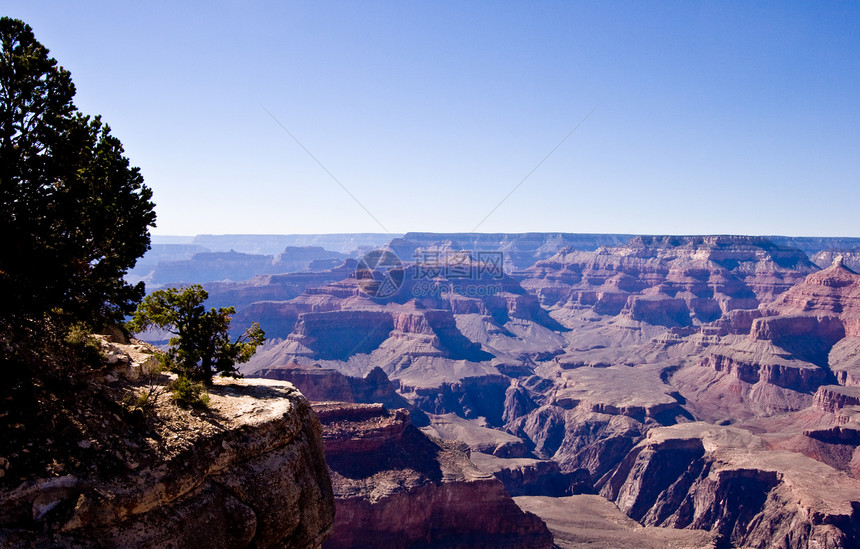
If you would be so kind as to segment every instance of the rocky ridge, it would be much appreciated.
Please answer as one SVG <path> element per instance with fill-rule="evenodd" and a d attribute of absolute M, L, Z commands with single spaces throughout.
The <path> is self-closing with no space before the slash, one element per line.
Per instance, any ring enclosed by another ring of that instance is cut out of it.
<path fill-rule="evenodd" d="M 738 545 L 753 547 L 772 547 L 775 543 L 797 547 L 850 547 L 857 544 L 860 530 L 857 496 L 860 491 L 860 482 L 824 464 L 797 453 L 764 449 L 761 439 L 744 430 L 693 423 L 651 430 L 646 439 L 633 448 L 600 492 L 628 515 L 644 524 L 709 530 L 720 538 Z"/>
<path fill-rule="evenodd" d="M 518 274 L 525 288 L 540 297 L 543 306 L 572 312 L 555 315 L 559 320 L 576 311 L 589 310 L 601 315 L 623 315 L 631 319 L 670 327 L 709 323 L 732 309 L 751 309 L 781 293 L 817 268 L 797 249 L 782 248 L 761 237 L 704 236 L 700 237 L 636 237 L 625 245 L 588 252 L 566 249 Z"/>
<path fill-rule="evenodd" d="M 26 481 L 0 493 L 0 546 L 44 545 L 70 547 L 101 546 L 126 547 L 152 546 L 233 548 L 246 547 L 318 547 L 331 531 L 334 513 L 331 483 L 325 466 L 320 425 L 307 400 L 289 383 L 263 380 L 217 381 L 210 393 L 210 408 L 204 412 L 177 409 L 164 394 L 154 405 L 154 430 L 138 441 L 125 440 L 124 454 L 114 450 L 124 464 L 110 472 L 60 474 Z M 108 354 L 116 359 L 105 379 L 122 385 L 122 377 L 134 377 L 145 364 L 147 355 L 136 346 L 108 344 Z M 79 441 L 79 447 L 95 453 L 106 440 L 106 432 L 96 439 Z"/>

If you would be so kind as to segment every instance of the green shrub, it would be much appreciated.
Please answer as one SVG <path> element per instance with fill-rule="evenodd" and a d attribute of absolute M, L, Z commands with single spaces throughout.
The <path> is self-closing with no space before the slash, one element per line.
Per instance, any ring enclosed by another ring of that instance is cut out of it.
<path fill-rule="evenodd" d="M 123 403 L 129 411 L 133 412 L 137 410 L 145 411 L 150 410 L 155 401 L 155 398 L 152 391 L 148 389 L 144 389 L 139 393 L 135 391 L 131 390 L 127 392 L 123 399 Z"/>
<path fill-rule="evenodd" d="M 170 387 L 172 399 L 180 406 L 187 406 L 207 408 L 210 400 L 204 384 L 200 382 L 193 382 L 181 374 L 177 379 L 170 383 Z"/>
<path fill-rule="evenodd" d="M 65 342 L 70 348 L 69 350 L 83 362 L 91 367 L 98 367 L 103 364 L 105 357 L 101 346 L 99 342 L 93 335 L 89 327 L 85 323 L 79 322 L 72 325 L 68 330 L 65 338 Z"/>

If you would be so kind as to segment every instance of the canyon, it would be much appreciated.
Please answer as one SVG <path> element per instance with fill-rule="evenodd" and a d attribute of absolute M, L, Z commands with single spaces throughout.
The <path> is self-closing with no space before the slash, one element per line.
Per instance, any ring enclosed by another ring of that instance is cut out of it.
<path fill-rule="evenodd" d="M 328 547 L 362 546 L 354 532 L 369 528 L 378 539 L 403 539 L 405 527 L 413 537 L 404 547 L 441 543 L 434 532 L 447 532 L 454 545 L 476 542 L 482 529 L 490 546 L 546 547 L 546 526 L 561 546 L 585 538 L 619 546 L 641 538 L 641 546 L 850 547 L 860 543 L 860 362 L 860 277 L 852 269 L 856 239 L 727 236 L 497 235 L 410 233 L 389 238 L 385 247 L 402 262 L 367 274 L 358 267 L 364 252 L 337 251 L 350 256 L 335 266 L 289 273 L 260 272 L 244 281 L 209 281 L 213 303 L 236 306 L 235 329 L 259 320 L 271 340 L 241 369 L 248 379 L 259 377 L 293 383 L 312 402 L 329 434 L 323 434 L 339 512 Z M 439 517 L 468 516 L 467 510 L 439 507 L 448 501 L 488 503 L 508 526 L 476 519 L 460 523 Z M 396 292 L 379 295 L 380 283 L 396 280 Z M 423 463 L 417 456 L 430 452 L 438 462 Z M 581 523 L 563 517 L 583 511 Z M 536 516 L 513 510 L 510 501 Z"/>

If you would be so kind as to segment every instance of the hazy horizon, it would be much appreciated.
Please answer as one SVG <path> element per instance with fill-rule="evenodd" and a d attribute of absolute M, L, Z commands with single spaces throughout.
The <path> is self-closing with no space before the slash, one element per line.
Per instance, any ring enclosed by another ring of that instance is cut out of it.
<path fill-rule="evenodd" d="M 604 234 L 611 235 L 654 236 L 733 236 L 769 237 L 773 236 L 797 238 L 807 238 L 860 239 L 860 236 L 819 234 L 807 235 L 771 233 L 767 234 L 733 233 L 649 233 L 639 232 L 629 233 L 617 231 L 600 232 L 584 231 L 464 231 L 457 232 L 451 231 L 415 231 L 411 231 L 386 233 L 369 231 L 319 232 L 261 233 L 207 233 L 185 234 L 165 234 L 155 233 L 151 235 L 153 242 L 160 240 L 166 241 L 172 239 L 191 239 L 201 236 L 213 236 L 217 237 L 238 236 L 264 237 L 269 236 L 312 236 L 323 235 L 327 236 L 348 235 L 362 235 L 385 236 L 393 238 L 401 237 L 411 233 L 436 234 L 442 235 L 455 234 L 491 235 L 496 234 L 545 234 L 598 235 Z"/>

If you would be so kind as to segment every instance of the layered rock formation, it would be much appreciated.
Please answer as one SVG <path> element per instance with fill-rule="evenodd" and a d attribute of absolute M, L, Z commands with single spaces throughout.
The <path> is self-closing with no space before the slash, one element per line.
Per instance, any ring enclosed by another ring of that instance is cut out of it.
<path fill-rule="evenodd" d="M 856 337 L 848 337 L 838 342 L 832 347 L 828 356 L 828 361 L 829 367 L 838 381 L 840 385 L 855 386 L 860 385 L 860 338 Z"/>
<path fill-rule="evenodd" d="M 842 325 L 841 337 L 860 337 L 860 275 L 847 268 L 841 260 L 837 259 L 831 267 L 806 277 L 804 281 L 794 287 L 772 303 L 767 305 L 766 310 L 770 315 L 784 315 L 813 316 L 817 318 L 836 317 Z M 834 335 L 835 340 L 841 339 Z"/>
<path fill-rule="evenodd" d="M 634 235 L 612 234 L 533 233 L 433 233 L 411 232 L 389 244 L 403 260 L 411 260 L 416 250 L 435 248 L 458 250 L 501 252 L 504 254 L 505 265 L 508 270 L 522 269 L 551 256 L 565 247 L 580 250 L 593 250 L 602 246 L 620 245 L 628 241 Z"/>
<path fill-rule="evenodd" d="M 194 254 L 190 259 L 182 260 L 163 261 L 159 262 L 151 276 L 149 282 L 154 286 L 158 286 L 168 283 L 179 284 L 192 280 L 207 282 L 215 280 L 228 280 L 241 281 L 268 270 L 272 263 L 273 257 L 269 255 L 246 254 L 231 250 L 226 252 L 203 252 Z"/>
<path fill-rule="evenodd" d="M 492 279 L 494 292 L 470 292 L 469 288 L 481 287 L 487 281 L 475 280 L 455 284 L 445 279 L 433 280 L 434 288 L 449 288 L 445 291 L 423 293 L 414 291 L 427 282 L 408 278 L 399 294 L 388 300 L 375 299 L 363 293 L 360 280 L 349 278 L 311 290 L 292 300 L 265 305 L 269 311 L 281 311 L 286 322 L 294 321 L 294 327 L 284 341 L 258 354 L 243 370 L 247 372 L 263 371 L 291 362 L 307 365 L 315 362 L 354 377 L 363 377 L 374 367 L 380 367 L 391 380 L 398 384 L 399 392 L 416 407 L 430 413 L 456 412 L 472 419 L 482 415 L 495 425 L 502 425 L 504 392 L 511 382 L 507 374 L 529 371 L 522 366 L 522 360 L 549 356 L 560 351 L 564 340 L 553 328 L 561 328 L 540 306 L 535 298 L 527 294 L 510 278 Z M 526 343 L 536 335 L 551 346 L 550 352 L 543 345 Z"/>
<path fill-rule="evenodd" d="M 838 262 L 827 269 L 812 274 L 771 302 L 764 305 L 754 313 L 728 315 L 715 324 L 716 329 L 707 331 L 713 337 L 700 352 L 697 364 L 703 368 L 685 368 L 674 375 L 673 382 L 689 397 L 702 404 L 698 412 L 707 418 L 742 418 L 751 415 L 763 416 L 801 409 L 812 405 L 812 396 L 820 386 L 830 383 L 850 384 L 856 379 L 857 357 L 856 334 L 860 312 L 860 277 Z M 721 412 L 712 405 L 718 400 L 722 401 Z"/>
<path fill-rule="evenodd" d="M 860 387 L 855 386 L 847 387 L 836 385 L 826 385 L 818 388 L 813 400 L 813 405 L 815 408 L 825 412 L 833 413 L 848 406 L 860 405 Z"/>
<path fill-rule="evenodd" d="M 830 252 L 842 250 L 852 250 L 860 248 L 860 238 L 854 237 L 799 237 L 777 236 L 768 236 L 767 238 L 773 242 L 781 246 L 797 248 L 806 253 L 809 257 L 813 257 L 822 252 Z M 820 265 L 820 267 L 825 268 L 832 264 L 832 260 Z"/>
<path fill-rule="evenodd" d="M 261 380 L 218 382 L 211 392 L 211 422 L 196 421 L 189 415 L 181 432 L 164 432 L 160 441 L 146 438 L 146 444 L 163 445 L 154 459 L 146 452 L 111 475 L 90 476 L 73 474 L 25 482 L 16 488 L 0 493 L 0 543 L 4 546 L 37 546 L 190 547 L 236 548 L 241 547 L 318 547 L 331 530 L 334 512 L 331 483 L 324 461 L 320 424 L 305 398 L 287 383 Z"/>
<path fill-rule="evenodd" d="M 452 413 L 441 415 L 429 415 L 429 425 L 423 427 L 422 431 L 431 436 L 445 440 L 462 442 L 466 444 L 472 452 L 482 453 L 504 458 L 521 458 L 530 456 L 530 452 L 523 440 L 508 433 L 492 428 L 485 422 L 471 421 Z"/>
<path fill-rule="evenodd" d="M 554 497 L 559 497 L 592 492 L 593 488 L 590 476 L 587 470 L 580 469 L 568 473 L 562 472 L 558 462 L 551 460 L 545 460 L 530 458 L 502 458 L 486 454 L 473 452 L 470 457 L 477 467 L 483 471 L 491 473 L 504 484 L 506 489 L 511 496 L 544 495 Z"/>
<path fill-rule="evenodd" d="M 389 234 L 364 233 L 358 234 L 248 235 L 199 235 L 191 237 L 153 235 L 151 248 L 129 272 L 129 278 L 136 282 L 144 279 L 150 286 L 159 264 L 168 265 L 168 271 L 183 273 L 183 280 L 164 280 L 168 282 L 201 283 L 225 278 L 212 278 L 203 265 L 190 261 L 196 253 L 238 252 L 249 255 L 249 264 L 258 261 L 259 256 L 269 256 L 282 263 L 271 271 L 265 263 L 262 270 L 252 272 L 251 276 L 267 273 L 282 273 L 309 270 L 322 270 L 328 268 L 324 265 L 313 266 L 317 260 L 330 261 L 333 256 L 342 259 L 346 257 L 357 257 L 369 250 L 383 245 L 393 237 Z M 239 271 L 248 271 L 247 265 L 239 264 Z M 233 280 L 241 280 L 236 274 L 225 277 Z"/>
<path fill-rule="evenodd" d="M 297 272 L 282 274 L 259 274 L 250 279 L 243 282 L 211 282 L 203 284 L 205 289 L 209 292 L 209 303 L 216 307 L 225 306 L 234 306 L 240 311 L 252 304 L 263 302 L 277 302 L 289 300 L 300 295 L 306 290 L 349 277 L 354 272 L 357 262 L 352 259 L 348 259 L 335 266 L 310 272 Z"/>
<path fill-rule="evenodd" d="M 751 309 L 781 293 L 817 268 L 797 249 L 782 248 L 761 237 L 708 236 L 704 237 L 636 237 L 625 245 L 588 252 L 565 250 L 546 260 L 540 261 L 519 275 L 525 288 L 537 294 L 544 306 L 577 311 L 587 309 L 601 315 L 624 315 L 632 319 L 665 326 L 685 326 L 695 323 L 707 323 L 734 309 Z M 565 318 L 566 314 L 558 314 L 557 318 Z"/>
<path fill-rule="evenodd" d="M 717 422 L 767 416 L 801 409 L 812 405 L 812 395 L 819 385 L 826 383 L 831 379 L 830 372 L 819 366 L 799 359 L 770 342 L 754 340 L 747 336 L 729 336 L 719 343 L 711 345 L 696 358 L 697 362 L 680 369 L 672 375 L 671 382 L 687 400 L 689 409 L 699 418 Z"/>
<path fill-rule="evenodd" d="M 288 246 L 275 257 L 268 255 L 241 253 L 233 250 L 222 252 L 199 252 L 186 259 L 163 259 L 157 263 L 152 273 L 147 277 L 149 283 L 155 287 L 166 284 L 199 283 L 224 280 L 241 281 L 250 279 L 258 275 L 277 273 L 296 273 L 306 271 L 321 271 L 334 268 L 349 257 L 345 254 L 334 252 L 318 247 L 304 247 Z"/>
<path fill-rule="evenodd" d="M 400 548 L 424 546 L 461 548 L 551 548 L 552 537 L 543 522 L 534 515 L 522 512 L 508 495 L 501 483 L 491 475 L 479 471 L 459 449 L 428 438 L 410 423 L 406 411 L 389 412 L 377 405 L 319 404 L 316 408 L 324 427 L 326 456 L 331 471 L 336 501 L 336 519 L 332 535 L 324 544 L 325 548 L 377 547 Z"/>
<path fill-rule="evenodd" d="M 197 253 L 211 252 L 211 250 L 202 246 L 186 243 L 157 242 L 157 237 L 153 239 L 150 250 L 145 253 L 143 257 L 139 258 L 134 266 L 125 277 L 128 282 L 135 284 L 141 281 L 151 282 L 152 276 L 160 261 L 172 261 L 188 259 Z"/>
<path fill-rule="evenodd" d="M 604 486 L 601 493 L 628 515 L 644 524 L 708 530 L 733 544 L 751 547 L 851 547 L 860 542 L 860 482 L 813 459 L 791 452 L 765 450 L 760 438 L 744 430 L 694 423 L 652 430 L 647 438 L 634 447 Z"/>

